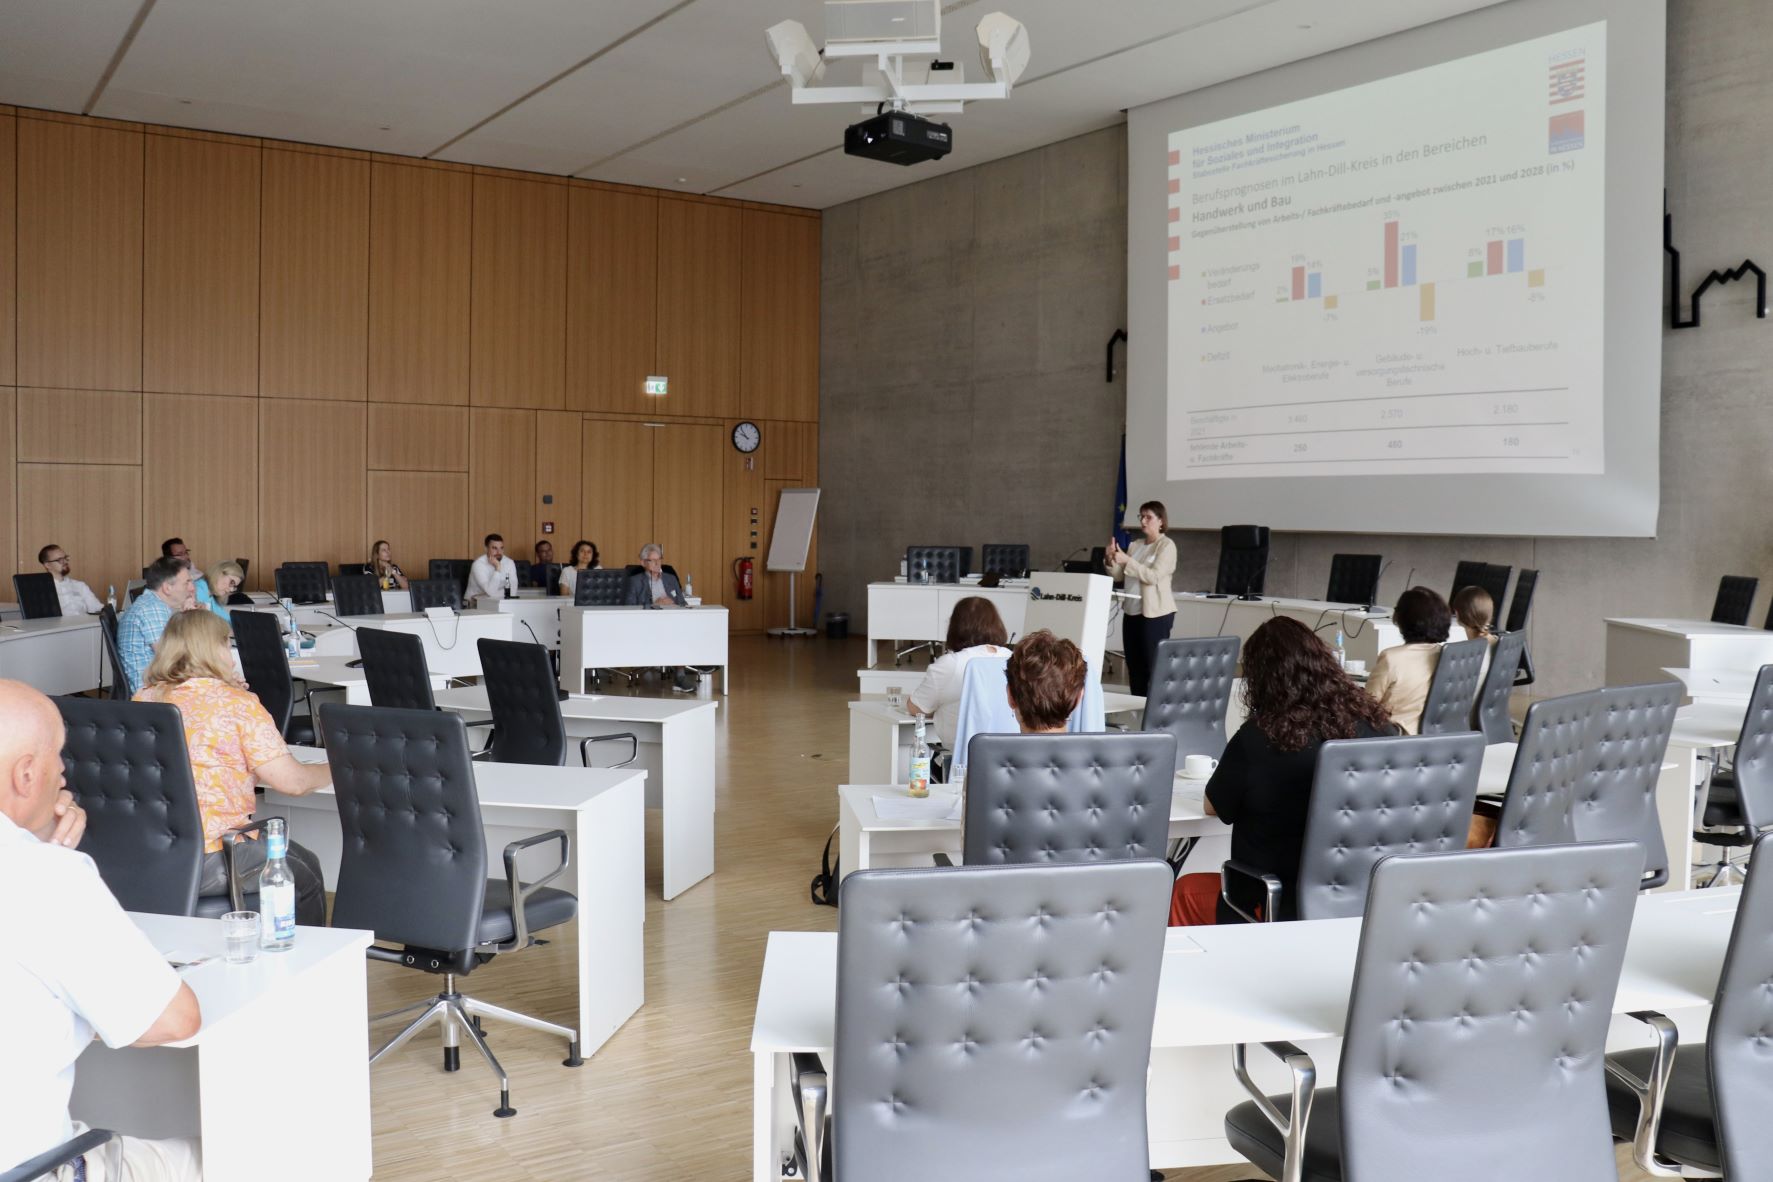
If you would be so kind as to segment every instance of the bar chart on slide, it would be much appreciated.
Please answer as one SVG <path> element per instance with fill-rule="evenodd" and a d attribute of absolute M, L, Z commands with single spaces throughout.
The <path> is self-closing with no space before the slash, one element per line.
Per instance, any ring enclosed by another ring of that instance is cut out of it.
<path fill-rule="evenodd" d="M 1168 478 L 1428 472 L 1599 472 L 1604 464 L 1601 373 L 1604 276 L 1602 105 L 1604 38 L 1591 26 L 1444 64 L 1433 87 L 1408 74 L 1170 135 Z M 1583 60 L 1587 117 L 1571 132 L 1569 97 L 1548 99 L 1547 77 Z M 1459 105 L 1465 73 L 1497 99 L 1479 121 Z"/>

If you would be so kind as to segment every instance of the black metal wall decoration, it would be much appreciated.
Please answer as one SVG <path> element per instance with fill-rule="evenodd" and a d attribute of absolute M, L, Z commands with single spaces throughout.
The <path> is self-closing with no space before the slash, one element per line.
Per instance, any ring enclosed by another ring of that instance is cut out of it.
<path fill-rule="evenodd" d="M 1105 381 L 1111 384 L 1115 380 L 1114 349 L 1117 342 L 1125 343 L 1129 337 L 1124 329 L 1117 329 L 1109 339 L 1106 348 L 1106 376 Z"/>
<path fill-rule="evenodd" d="M 1690 297 L 1690 313 L 1682 319 L 1681 272 L 1681 254 L 1673 244 L 1672 218 L 1665 199 L 1665 209 L 1663 225 L 1663 246 L 1669 260 L 1670 304 L 1670 322 L 1673 329 L 1697 328 L 1701 321 L 1701 300 L 1708 290 L 1715 285 L 1739 281 L 1752 272 L 1756 280 L 1755 315 L 1764 320 L 1768 315 L 1767 273 L 1750 259 L 1745 259 L 1736 267 L 1725 271 L 1711 270 Z"/>

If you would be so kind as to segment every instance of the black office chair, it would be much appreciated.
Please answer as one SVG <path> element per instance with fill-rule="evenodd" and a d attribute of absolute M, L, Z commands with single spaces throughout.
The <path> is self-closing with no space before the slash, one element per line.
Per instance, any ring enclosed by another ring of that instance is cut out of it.
<path fill-rule="evenodd" d="M 1587 742 L 1591 765 L 1576 783 L 1572 808 L 1573 833 L 1577 841 L 1635 840 L 1643 847 L 1645 862 L 1644 890 L 1660 886 L 1669 880 L 1669 861 L 1656 805 L 1656 788 L 1669 738 L 1684 691 L 1679 681 L 1601 689 L 1591 718 Z"/>
<path fill-rule="evenodd" d="M 107 886 L 126 910 L 171 915 L 215 917 L 244 908 L 247 898 L 230 872 L 231 895 L 199 897 L 205 836 L 179 708 L 167 703 L 119 701 L 69 696 L 54 699 L 67 731 L 63 750 L 66 786 L 88 817 L 79 850 L 92 858 Z M 224 850 L 232 867 L 232 841 L 256 826 L 246 826 L 224 835 Z"/>
<path fill-rule="evenodd" d="M 290 599 L 293 603 L 312 604 L 325 602 L 330 579 L 325 564 L 303 563 L 299 564 L 285 564 L 275 569 L 274 574 L 275 595 L 280 599 Z"/>
<path fill-rule="evenodd" d="M 1490 648 L 1490 663 L 1478 690 L 1471 721 L 1471 728 L 1483 732 L 1487 744 L 1513 742 L 1514 736 L 1509 704 L 1521 656 L 1525 649 L 1525 634 L 1520 632 L 1504 632 Z"/>
<path fill-rule="evenodd" d="M 340 617 L 353 616 L 379 615 L 385 613 L 379 583 L 375 576 L 366 574 L 346 574 L 342 572 L 333 581 L 334 607 Z"/>
<path fill-rule="evenodd" d="M 276 614 L 260 611 L 239 611 L 231 614 L 230 620 L 242 673 L 248 685 L 288 743 L 312 745 L 316 742 L 312 690 L 303 685 L 309 713 L 303 717 L 293 716 L 295 685 L 284 645 L 281 624 Z"/>
<path fill-rule="evenodd" d="M 579 572 L 575 579 L 573 605 L 578 607 L 591 606 L 620 606 L 626 603 L 627 587 L 629 575 L 625 569 L 600 569 Z"/>
<path fill-rule="evenodd" d="M 1487 638 L 1479 638 L 1446 644 L 1442 647 L 1420 719 L 1417 733 L 1427 735 L 1465 731 L 1472 728 L 1472 713 L 1486 656 L 1491 652 Z"/>
<path fill-rule="evenodd" d="M 128 700 L 130 696 L 127 674 L 121 658 L 118 640 L 119 619 L 116 609 L 108 603 L 101 607 L 99 614 L 101 637 L 110 674 L 110 684 L 107 696 L 113 700 Z"/>
<path fill-rule="evenodd" d="M 847 878 L 839 921 L 835 1047 L 829 1074 L 817 1054 L 793 1055 L 789 1080 L 797 1118 L 795 1154 L 800 1177 L 825 1182 L 903 1182 L 907 1179 L 1002 1178 L 1144 1179 L 1148 1176 L 1147 1079 L 1171 876 L 1162 862 L 1141 860 L 1077 865 L 862 871 Z"/>
<path fill-rule="evenodd" d="M 1714 777 L 1707 790 L 1699 828 L 1693 834 L 1694 841 L 1724 850 L 1707 885 L 1726 881 L 1732 867 L 1727 851 L 1752 845 L 1762 831 L 1773 825 L 1773 665 L 1765 665 L 1758 670 L 1734 752 L 1732 773 L 1728 778 Z"/>
<path fill-rule="evenodd" d="M 1458 560 L 1452 586 L 1447 598 L 1449 603 L 1464 587 L 1470 585 L 1485 586 L 1484 573 L 1488 563 L 1474 560 Z"/>
<path fill-rule="evenodd" d="M 1221 595 L 1258 596 L 1263 593 L 1270 548 L 1270 527 L 1258 525 L 1230 525 L 1221 528 L 1220 548 L 1214 592 Z"/>
<path fill-rule="evenodd" d="M 462 586 L 448 577 L 414 580 L 409 580 L 408 587 L 411 607 L 414 612 L 422 612 L 432 607 L 447 607 L 458 614 L 462 609 Z"/>
<path fill-rule="evenodd" d="M 1743 626 L 1747 625 L 1752 606 L 1758 587 L 1758 579 L 1754 577 L 1728 575 L 1721 578 L 1711 615 L 1711 622 Z"/>
<path fill-rule="evenodd" d="M 1378 602 L 1380 574 L 1383 568 L 1382 555 L 1337 553 L 1332 556 L 1328 584 L 1325 597 L 1327 602 L 1369 606 Z"/>
<path fill-rule="evenodd" d="M 53 576 L 46 572 L 14 574 L 12 580 L 22 616 L 26 619 L 59 618 L 62 614 L 59 597 Z"/>
<path fill-rule="evenodd" d="M 912 545 L 906 549 L 907 578 L 915 582 L 920 581 L 934 583 L 956 583 L 967 573 L 963 559 L 963 547 L 952 545 Z"/>
<path fill-rule="evenodd" d="M 1656 1032 L 1654 1047 L 1608 1055 L 1607 1093 L 1615 1138 L 1633 1144 L 1633 1156 L 1640 1168 L 1655 1175 L 1747 1179 L 1773 1178 L 1773 1093 L 1766 1061 L 1766 1031 L 1773 1026 L 1773 993 L 1766 985 L 1773 977 L 1773 859 L 1773 834 L 1758 838 L 1740 897 L 1712 1008 L 1706 1042 L 1678 1046 L 1679 1030 L 1665 1015 L 1651 1011 L 1630 1014 Z"/>
<path fill-rule="evenodd" d="M 53 1178 L 58 1168 L 67 1165 L 109 1141 L 116 1133 L 106 1129 L 89 1129 L 83 1133 L 46 1152 L 35 1156 L 0 1174 L 0 1182 L 32 1182 L 44 1178 Z"/>
<path fill-rule="evenodd" d="M 1234 636 L 1164 640 L 1158 646 L 1140 729 L 1166 732 L 1176 737 L 1178 770 L 1186 755 L 1203 754 L 1218 759 L 1227 744 L 1226 722 L 1242 641 Z"/>
<path fill-rule="evenodd" d="M 1237 860 L 1226 860 L 1221 871 L 1221 898 L 1227 906 L 1248 923 L 1362 916 L 1372 867 L 1388 856 L 1464 849 L 1468 837 L 1484 746 L 1481 736 L 1470 732 L 1430 736 L 1396 736 L 1330 741 L 1321 745 L 1316 762 L 1296 884 L 1290 893 L 1279 877 Z"/>
<path fill-rule="evenodd" d="M 428 577 L 433 580 L 441 579 L 455 583 L 458 593 L 464 592 L 473 564 L 473 559 L 430 559 L 428 565 Z"/>
<path fill-rule="evenodd" d="M 985 575 L 996 575 L 1006 578 L 1018 578 L 1026 576 L 1030 572 L 1031 548 L 1028 544 L 1017 543 L 1013 544 L 989 543 L 981 547 L 981 573 Z"/>
<path fill-rule="evenodd" d="M 417 635 L 380 628 L 365 627 L 357 630 L 356 637 L 364 675 L 372 705 L 383 708 L 414 710 L 436 710 L 423 642 Z"/>
<path fill-rule="evenodd" d="M 1584 692 L 1536 701 L 1528 708 L 1501 804 L 1495 842 L 1496 847 L 1566 844 L 1576 840 L 1573 812 L 1578 782 L 1593 766 L 1593 755 L 1588 745 L 1593 715 L 1600 705 L 1599 691 Z"/>
<path fill-rule="evenodd" d="M 482 638 L 477 641 L 492 719 L 492 732 L 486 749 L 494 762 L 552 766 L 566 766 L 567 739 L 560 703 L 562 697 L 547 649 L 538 644 Z M 630 731 L 589 737 L 580 740 L 581 763 L 589 768 L 589 749 L 598 742 L 625 741 L 630 745 L 627 757 L 610 767 L 628 767 L 638 756 L 638 736 Z"/>
<path fill-rule="evenodd" d="M 535 572 L 536 563 L 521 564 L 524 585 L 547 590 L 551 593 L 558 584 L 562 565 L 558 563 L 542 564 L 542 573 L 540 581 L 536 581 Z"/>
<path fill-rule="evenodd" d="M 979 734 L 969 740 L 963 854 L 966 865 L 1163 858 L 1167 847 L 1177 739 L 1169 733 L 1113 732 L 1081 734 Z"/>
<path fill-rule="evenodd" d="M 1515 582 L 1514 592 L 1509 607 L 1504 631 L 1525 633 L 1539 573 L 1536 569 L 1522 568 Z M 1529 649 L 1524 644 L 1515 682 L 1518 687 L 1534 684 L 1535 676 Z"/>
<path fill-rule="evenodd" d="M 1290 1042 L 1263 1043 L 1291 1072 L 1293 1095 L 1264 1096 L 1248 1073 L 1246 1044 L 1233 1046 L 1233 1071 L 1252 1099 L 1227 1113 L 1224 1128 L 1230 1146 L 1276 1180 L 1435 1179 L 1439 1182 L 1491 1182 L 1511 1178 L 1615 1182 L 1618 1176 L 1604 1093 L 1604 1051 L 1641 871 L 1641 852 L 1631 843 L 1598 843 L 1547 848 L 1471 851 L 1386 859 L 1373 872 L 1344 1027 L 1337 1088 L 1317 1089 L 1313 1059 Z"/>
<path fill-rule="evenodd" d="M 504 878 L 489 880 L 484 826 L 462 719 L 456 714 L 431 710 L 400 710 L 326 703 L 320 712 L 343 836 L 332 923 L 335 927 L 373 930 L 380 941 L 402 947 L 368 949 L 368 957 L 444 976 L 443 988 L 434 998 L 374 1017 L 373 1022 L 415 1012 L 419 1015 L 370 1056 L 372 1065 L 436 1020 L 443 1025 L 445 1071 L 459 1070 L 459 1038 L 464 1032 L 499 1077 L 501 1094 L 495 1117 L 512 1117 L 508 1079 L 479 1029 L 479 1018 L 504 1021 L 564 1038 L 568 1045 L 567 1067 L 582 1065 L 577 1031 L 464 996 L 455 980 L 502 953 L 518 951 L 538 943 L 535 934 L 571 921 L 578 911 L 575 895 L 548 886 L 571 861 L 569 836 L 555 829 L 504 846 Z M 517 865 L 521 852 L 542 844 L 558 846 L 558 863 L 540 877 L 524 883 Z"/>

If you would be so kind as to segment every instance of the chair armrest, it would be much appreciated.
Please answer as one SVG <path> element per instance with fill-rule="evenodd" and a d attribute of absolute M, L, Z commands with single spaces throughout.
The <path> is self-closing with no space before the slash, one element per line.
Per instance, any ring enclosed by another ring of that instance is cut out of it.
<path fill-rule="evenodd" d="M 936 867 L 947 868 L 953 868 L 956 864 L 952 857 L 946 852 L 937 852 L 933 854 L 933 862 Z"/>
<path fill-rule="evenodd" d="M 232 911 L 244 910 L 244 891 L 235 863 L 235 846 L 249 835 L 266 831 L 270 817 L 226 830 L 221 836 L 228 881 L 228 890 Z"/>
<path fill-rule="evenodd" d="M 90 1129 L 85 1132 L 0 1174 L 0 1182 L 28 1182 L 52 1174 L 57 1169 L 110 1140 L 116 1134 L 106 1129 Z"/>
<path fill-rule="evenodd" d="M 790 1083 L 797 1126 L 796 1156 L 801 1178 L 811 1182 L 829 1182 L 829 1166 L 824 1153 L 829 1124 L 828 1107 L 828 1076 L 818 1053 L 798 1052 L 790 1056 Z"/>
<path fill-rule="evenodd" d="M 625 740 L 630 743 L 630 753 L 628 758 L 607 766 L 614 769 L 627 766 L 635 761 L 638 755 L 638 736 L 631 732 L 620 732 L 607 735 L 587 737 L 580 742 L 582 766 L 590 767 L 589 758 L 589 747 L 595 743 Z"/>
<path fill-rule="evenodd" d="M 529 896 L 555 879 L 563 872 L 570 857 L 570 838 L 564 830 L 554 829 L 509 843 L 504 847 L 503 858 L 507 882 L 512 902 L 514 931 L 513 939 L 509 946 L 500 946 L 502 952 L 527 947 L 530 941 L 524 905 Z M 521 883 L 517 868 L 517 857 L 523 850 L 552 841 L 559 841 L 560 857 L 558 864 L 544 876 L 527 884 Z"/>
<path fill-rule="evenodd" d="M 1221 876 L 1221 899 L 1234 911 L 1248 922 L 1274 922 L 1277 916 L 1282 893 L 1282 885 L 1277 877 L 1263 872 L 1247 864 L 1233 859 L 1223 862 Z M 1261 908 L 1253 910 L 1234 896 L 1234 886 L 1242 886 L 1259 890 L 1263 901 Z"/>
<path fill-rule="evenodd" d="M 481 727 L 488 727 L 486 739 L 481 749 L 471 753 L 471 759 L 476 760 L 488 759 L 492 753 L 494 744 L 498 735 L 498 729 L 495 721 L 491 719 L 464 723 L 464 729 L 470 729 Z"/>
<path fill-rule="evenodd" d="M 1667 1091 L 1678 1046 L 1678 1028 L 1665 1015 L 1654 1011 L 1637 1011 L 1627 1015 L 1650 1027 L 1655 1039 L 1654 1054 L 1648 1080 L 1642 1080 L 1610 1058 L 1605 1062 L 1608 1073 L 1632 1090 L 1638 1102 L 1639 1110 L 1632 1145 L 1633 1157 L 1639 1168 L 1656 1177 L 1719 1177 L 1661 1157 L 1656 1150 Z"/>
<path fill-rule="evenodd" d="M 1248 1073 L 1246 1058 L 1247 1044 L 1233 1044 L 1233 1074 L 1264 1117 L 1283 1137 L 1283 1166 L 1278 1182 L 1302 1182 L 1306 1132 L 1315 1092 L 1315 1065 L 1310 1056 L 1290 1042 L 1278 1041 L 1260 1044 L 1287 1067 L 1291 1076 L 1291 1095 L 1289 1111 L 1283 1114 L 1257 1085 Z"/>

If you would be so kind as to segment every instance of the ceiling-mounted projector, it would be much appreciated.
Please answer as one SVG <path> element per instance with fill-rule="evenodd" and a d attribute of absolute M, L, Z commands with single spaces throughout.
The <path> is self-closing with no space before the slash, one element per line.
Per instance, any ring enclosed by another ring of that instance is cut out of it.
<path fill-rule="evenodd" d="M 966 83 L 961 61 L 940 59 L 941 0 L 825 0 L 826 45 L 821 51 L 801 23 L 788 19 L 766 30 L 766 41 L 773 60 L 791 82 L 793 103 L 856 103 L 874 117 L 846 129 L 845 152 L 906 165 L 944 156 L 952 149 L 952 128 L 925 117 L 932 114 L 959 113 L 969 101 L 1006 98 L 1030 61 L 1030 44 L 1025 26 L 1002 12 L 989 13 L 977 25 L 979 59 L 988 82 Z M 856 58 L 861 70 L 860 85 L 822 85 L 831 62 Z"/>

